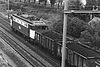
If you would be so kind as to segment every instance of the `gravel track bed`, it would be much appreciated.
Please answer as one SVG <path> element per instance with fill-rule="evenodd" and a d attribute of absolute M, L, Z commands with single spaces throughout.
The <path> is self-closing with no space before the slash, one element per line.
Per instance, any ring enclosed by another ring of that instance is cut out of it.
<path fill-rule="evenodd" d="M 19 44 L 22 44 L 19 46 L 25 47 L 23 48 L 27 48 L 25 49 L 30 52 L 32 55 L 38 59 L 44 64 L 48 67 L 55 67 L 53 66 L 49 63 L 36 53 L 32 51 L 32 50 L 25 46 L 25 45 L 15 38 L 10 34 L 8 32 L 4 31 L 5 30 L 1 28 L 1 30 L 9 36 Z"/>
<path fill-rule="evenodd" d="M 44 63 L 45 63 L 45 60 L 42 60 L 40 56 L 40 60 Z M 55 67 L 55 66 L 58 67 L 60 66 L 56 66 L 52 61 L 52 63 L 54 66 Z M 46 60 L 49 58 L 41 56 L 44 58 L 48 58 Z M 37 50 L 34 51 L 37 52 Z M 7 18 L 6 20 L 8 21 Z M 3 27 L 5 28 L 4 25 Z M 32 49 L 34 50 L 33 47 Z M 32 53 L 34 54 L 33 51 Z M 35 56 L 37 56 L 36 54 Z M 5 19 L 5 18 L 4 17 L 4 19 Z M 8 29 L 7 28 L 7 30 L 8 30 Z M 21 44 L 21 43 L 20 42 L 20 44 Z M 35 48 L 36 50 L 36 47 Z M 38 49 L 39 49 L 39 48 L 38 47 Z M 31 51 L 31 50 L 30 49 L 30 51 Z M 51 62 L 50 61 L 50 63 L 51 63 Z M 48 63 L 47 64 L 48 66 Z M 59 65 L 60 65 L 60 64 L 59 63 Z M 50 67 L 51 67 L 51 66 L 50 65 Z"/>
<path fill-rule="evenodd" d="M 17 66 L 18 67 L 28 67 L 20 58 L 16 56 L 14 52 L 12 52 L 11 48 L 10 50 L 8 46 L 6 46 L 1 42 L 0 43 L 1 43 L 3 44 L 0 44 L 0 48 L 9 58 L 13 60 L 13 61 Z"/>

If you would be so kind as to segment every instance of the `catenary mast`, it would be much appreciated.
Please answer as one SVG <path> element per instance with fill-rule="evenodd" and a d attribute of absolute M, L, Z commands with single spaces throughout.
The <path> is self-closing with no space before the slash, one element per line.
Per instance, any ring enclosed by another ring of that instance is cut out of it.
<path fill-rule="evenodd" d="M 66 38 L 67 34 L 67 14 L 75 13 L 76 14 L 90 14 L 90 18 L 92 14 L 100 14 L 100 11 L 98 10 L 94 10 L 94 7 L 93 10 L 68 10 L 68 4 L 69 0 L 64 0 L 64 16 L 63 29 L 63 39 L 62 52 L 62 60 L 61 67 L 65 67 L 66 53 L 66 46 L 67 42 Z M 84 7 L 86 4 L 86 2 L 83 2 Z M 98 8 L 97 7 L 97 9 L 98 9 Z M 92 16 L 92 18 L 93 18 L 93 17 Z"/>
<path fill-rule="evenodd" d="M 67 27 L 67 14 L 64 13 L 64 17 L 63 28 L 63 40 L 62 53 L 62 60 L 61 67 L 65 67 L 65 63 L 66 53 L 66 39 Z M 70 0 L 65 0 L 64 3 L 64 10 L 68 10 L 68 1 Z"/>

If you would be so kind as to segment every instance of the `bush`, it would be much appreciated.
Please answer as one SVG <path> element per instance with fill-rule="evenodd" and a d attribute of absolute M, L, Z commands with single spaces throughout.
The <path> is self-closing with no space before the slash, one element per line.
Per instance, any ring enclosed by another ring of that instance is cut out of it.
<path fill-rule="evenodd" d="M 68 18 L 67 30 L 67 34 L 68 34 L 74 37 L 79 38 L 81 34 L 81 32 L 85 30 L 84 25 L 85 25 L 87 24 L 83 21 L 75 17 L 73 18 Z M 58 33 L 63 33 L 63 23 L 61 22 L 57 23 L 56 22 L 53 26 L 55 31 L 60 32 Z"/>

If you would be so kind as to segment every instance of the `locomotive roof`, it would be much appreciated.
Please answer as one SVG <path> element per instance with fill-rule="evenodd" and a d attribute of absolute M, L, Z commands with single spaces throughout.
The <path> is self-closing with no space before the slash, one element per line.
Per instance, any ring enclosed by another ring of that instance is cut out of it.
<path fill-rule="evenodd" d="M 39 21 L 41 19 L 35 16 L 36 15 L 25 14 L 21 14 L 20 16 L 31 21 Z"/>
<path fill-rule="evenodd" d="M 95 58 L 93 59 L 98 58 L 100 59 L 100 53 L 92 49 L 82 45 L 81 43 L 76 43 L 72 42 L 74 43 L 69 43 L 65 46 L 68 46 L 66 47 L 79 54 L 80 54 L 80 55 L 85 57 L 86 58 L 90 59 L 93 58 L 91 59 Z M 61 44 L 62 44 L 62 43 L 61 42 Z"/>
<path fill-rule="evenodd" d="M 17 17 L 29 23 L 30 25 L 34 26 L 38 25 L 36 26 L 42 25 L 43 26 L 47 26 L 45 22 L 41 21 L 42 20 L 34 15 L 26 14 L 17 14 L 19 15 L 15 14 L 13 16 Z"/>
<path fill-rule="evenodd" d="M 40 26 L 38 25 L 42 26 L 46 26 L 46 23 L 42 21 L 33 21 L 32 24 L 33 22 L 33 26 L 37 25 Z"/>

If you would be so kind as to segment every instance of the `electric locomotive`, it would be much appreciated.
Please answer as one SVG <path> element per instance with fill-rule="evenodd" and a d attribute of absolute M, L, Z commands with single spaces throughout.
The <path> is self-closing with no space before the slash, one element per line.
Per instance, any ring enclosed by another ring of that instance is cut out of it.
<path fill-rule="evenodd" d="M 30 38 L 28 39 L 34 40 L 35 38 L 35 31 L 38 30 L 38 31 L 41 30 L 43 31 L 47 29 L 48 27 L 45 22 L 42 21 L 41 18 L 36 17 L 36 16 L 25 13 L 16 13 L 18 14 L 14 14 L 10 15 L 9 20 L 10 18 L 10 24 L 13 31 L 18 31 L 22 34 L 24 34 L 22 35 L 26 38 Z"/>

